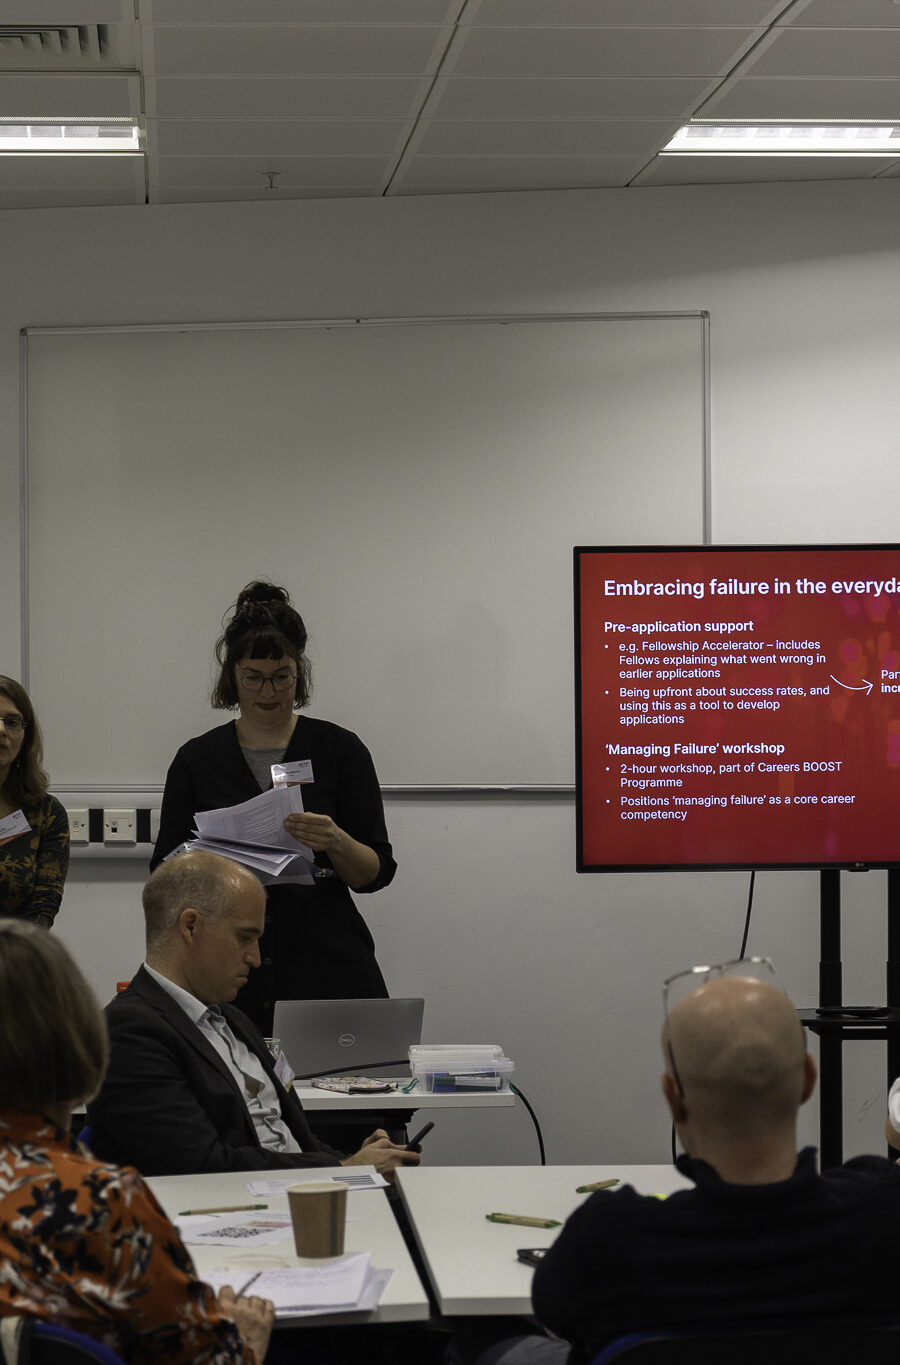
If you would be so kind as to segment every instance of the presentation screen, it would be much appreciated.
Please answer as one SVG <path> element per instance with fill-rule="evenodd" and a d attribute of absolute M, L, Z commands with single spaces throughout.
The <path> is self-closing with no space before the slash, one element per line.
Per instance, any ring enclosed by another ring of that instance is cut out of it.
<path fill-rule="evenodd" d="M 713 868 L 894 867 L 900 862 L 900 551 L 896 544 L 780 547 L 575 547 L 577 867 L 581 872 Z"/>

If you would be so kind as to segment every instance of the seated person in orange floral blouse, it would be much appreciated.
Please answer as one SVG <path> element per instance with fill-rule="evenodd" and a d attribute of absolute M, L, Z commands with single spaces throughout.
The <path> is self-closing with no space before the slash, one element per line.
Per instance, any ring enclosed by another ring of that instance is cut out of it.
<path fill-rule="evenodd" d="M 98 1090 L 108 1057 L 105 1022 L 89 986 L 59 940 L 23 920 L 0 919 L 0 1317 L 15 1315 L 52 1320 L 95 1338 L 135 1365 L 163 1360 L 188 1365 L 257 1365 L 266 1353 L 273 1323 L 272 1304 L 257 1297 L 236 1298 L 230 1288 L 218 1295 L 197 1279 L 189 1254 L 137 1171 L 98 1162 L 67 1138 L 72 1108 Z"/>

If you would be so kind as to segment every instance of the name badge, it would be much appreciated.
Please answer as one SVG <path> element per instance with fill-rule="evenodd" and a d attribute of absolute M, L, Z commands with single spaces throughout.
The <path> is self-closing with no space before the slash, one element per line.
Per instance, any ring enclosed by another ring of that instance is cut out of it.
<path fill-rule="evenodd" d="M 298 785 L 314 781 L 311 760 L 297 760 L 284 763 L 271 764 L 271 775 L 274 788 Z"/>
<path fill-rule="evenodd" d="M 9 816 L 0 819 L 0 844 L 3 844 L 30 831 L 31 827 L 22 810 L 18 809 Z"/>
<path fill-rule="evenodd" d="M 295 1075 L 289 1063 L 283 1050 L 279 1050 L 278 1056 L 275 1060 L 274 1070 L 276 1076 L 286 1090 L 290 1089 Z"/>

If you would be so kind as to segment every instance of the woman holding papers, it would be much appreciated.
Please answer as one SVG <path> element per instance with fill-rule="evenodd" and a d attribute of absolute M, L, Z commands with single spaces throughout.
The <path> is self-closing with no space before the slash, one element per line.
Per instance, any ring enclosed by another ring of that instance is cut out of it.
<path fill-rule="evenodd" d="M 193 834 L 196 813 L 238 805 L 272 787 L 272 765 L 289 765 L 288 780 L 299 783 L 303 812 L 289 815 L 283 823 L 299 852 L 312 850 L 316 875 L 304 884 L 292 878 L 290 869 L 267 888 L 266 930 L 260 944 L 262 962 L 235 1001 L 265 1034 L 271 1034 L 275 999 L 383 997 L 388 993 L 375 957 L 374 941 L 349 892 L 371 893 L 390 883 L 396 868 L 386 830 L 380 788 L 370 753 L 355 734 L 334 724 L 296 713 L 308 703 L 311 687 L 306 628 L 284 588 L 255 581 L 243 589 L 215 650 L 220 672 L 212 694 L 213 707 L 238 710 L 237 718 L 185 743 L 178 751 L 166 776 L 159 832 L 151 869 Z"/>
<path fill-rule="evenodd" d="M 48 791 L 49 780 L 42 766 L 42 738 L 35 711 L 24 688 L 13 679 L 0 674 L 0 915 L 22 917 L 50 929 L 60 904 L 68 866 L 69 846 L 69 827 L 66 809 Z"/>
<path fill-rule="evenodd" d="M 31 924 L 0 918 L 0 1168 L 7 1174 L 0 1184 L 0 1318 L 48 1320 L 96 1339 L 134 1365 L 164 1360 L 179 1365 L 258 1365 L 266 1353 L 273 1322 L 272 1303 L 250 1296 L 237 1300 L 229 1287 L 218 1294 L 198 1280 L 188 1251 L 136 1170 L 98 1162 L 68 1137 L 72 1107 L 97 1092 L 107 1063 L 106 1025 L 91 989 L 61 942 Z"/>

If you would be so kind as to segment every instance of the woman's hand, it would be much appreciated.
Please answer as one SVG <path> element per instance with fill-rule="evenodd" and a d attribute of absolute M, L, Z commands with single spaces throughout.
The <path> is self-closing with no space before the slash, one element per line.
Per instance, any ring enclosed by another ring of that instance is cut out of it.
<path fill-rule="evenodd" d="M 325 852 L 338 876 L 353 890 L 366 886 L 378 876 L 380 865 L 378 855 L 372 848 L 357 841 L 339 826 L 330 816 L 308 812 L 290 814 L 284 822 L 285 829 L 299 842 L 305 844 L 315 852 Z"/>
<path fill-rule="evenodd" d="M 323 851 L 330 854 L 332 850 L 340 848 L 341 839 L 344 834 L 330 816 L 305 812 L 288 815 L 283 825 L 293 837 L 315 851 Z"/>
<path fill-rule="evenodd" d="M 254 1296 L 237 1299 L 231 1286 L 224 1286 L 217 1296 L 218 1307 L 221 1313 L 235 1322 L 243 1338 L 253 1349 L 259 1361 L 263 1361 L 268 1348 L 274 1322 L 274 1304 L 269 1300 Z"/>

